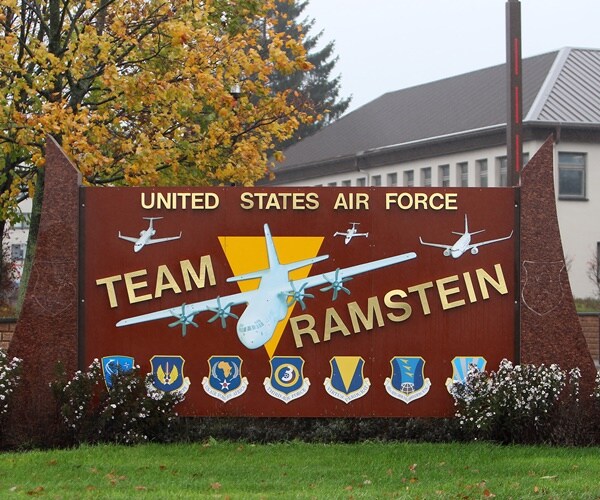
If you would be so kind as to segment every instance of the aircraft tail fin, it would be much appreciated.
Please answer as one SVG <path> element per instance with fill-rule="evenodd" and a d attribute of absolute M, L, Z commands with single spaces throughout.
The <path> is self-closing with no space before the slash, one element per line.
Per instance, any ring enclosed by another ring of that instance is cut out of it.
<path fill-rule="evenodd" d="M 265 223 L 264 226 L 265 239 L 267 248 L 268 262 L 270 267 L 276 266 L 280 264 L 278 256 L 276 251 L 271 233 L 268 224 Z"/>

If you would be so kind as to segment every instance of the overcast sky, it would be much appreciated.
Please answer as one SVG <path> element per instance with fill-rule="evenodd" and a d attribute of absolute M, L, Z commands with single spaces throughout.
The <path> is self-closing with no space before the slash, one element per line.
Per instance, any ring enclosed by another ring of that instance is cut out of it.
<path fill-rule="evenodd" d="M 385 93 L 503 63 L 506 59 L 505 38 L 505 0 L 310 0 L 304 16 L 316 20 L 310 35 L 323 30 L 322 42 L 335 41 L 335 53 L 340 57 L 334 73 L 341 75 L 343 97 L 354 96 L 348 112 L 361 106 Z M 565 47 L 600 48 L 600 0 L 521 0 L 523 57 L 541 54 Z"/>

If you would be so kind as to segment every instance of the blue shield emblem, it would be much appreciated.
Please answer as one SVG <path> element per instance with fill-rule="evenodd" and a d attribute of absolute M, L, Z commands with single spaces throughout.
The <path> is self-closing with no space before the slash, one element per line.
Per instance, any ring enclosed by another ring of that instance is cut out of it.
<path fill-rule="evenodd" d="M 325 379 L 324 384 L 326 390 L 331 396 L 341 400 L 347 404 L 352 401 L 365 395 L 368 391 L 370 387 L 370 380 L 363 377 L 364 359 L 359 356 L 335 356 L 330 361 L 331 373 L 331 377 Z"/>
<path fill-rule="evenodd" d="M 449 392 L 451 392 L 452 383 L 464 383 L 471 368 L 472 367 L 480 371 L 485 371 L 486 362 L 485 358 L 481 357 L 457 356 L 452 361 L 453 373 L 452 378 L 448 378 L 446 381 L 446 386 Z"/>
<path fill-rule="evenodd" d="M 310 382 L 308 378 L 303 378 L 303 371 L 304 361 L 301 357 L 289 356 L 275 356 L 270 360 L 271 370 L 271 377 L 264 380 L 264 387 L 268 394 L 287 403 L 304 395 L 308 392 Z"/>
<path fill-rule="evenodd" d="M 202 384 L 206 393 L 213 397 L 225 402 L 242 395 L 246 390 L 248 383 L 247 379 L 242 376 L 242 359 L 238 356 L 211 356 L 208 361 L 209 367 L 209 376 L 203 378 Z"/>
<path fill-rule="evenodd" d="M 154 388 L 163 392 L 176 392 L 180 394 L 185 394 L 189 388 L 190 383 L 189 378 L 185 377 L 183 372 L 185 360 L 180 356 L 172 356 L 158 355 L 152 357 L 150 361 L 152 369 L 153 383 Z"/>
<path fill-rule="evenodd" d="M 403 401 L 408 404 L 414 400 L 423 397 L 428 393 L 431 386 L 430 379 L 424 377 L 424 368 L 425 362 L 422 357 L 400 357 L 396 356 L 390 360 L 392 372 L 391 377 L 385 379 L 384 384 L 387 392 L 393 397 Z"/>
<path fill-rule="evenodd" d="M 125 373 L 131 371 L 134 366 L 134 358 L 129 356 L 119 356 L 104 356 L 101 361 L 103 374 L 105 382 L 107 388 L 111 390 L 113 382 L 112 377 L 119 373 Z"/>

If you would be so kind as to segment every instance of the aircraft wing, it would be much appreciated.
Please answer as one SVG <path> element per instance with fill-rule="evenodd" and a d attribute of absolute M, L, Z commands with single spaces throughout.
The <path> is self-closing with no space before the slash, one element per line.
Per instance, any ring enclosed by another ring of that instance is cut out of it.
<path fill-rule="evenodd" d="M 326 284 L 330 284 L 335 280 L 340 280 L 373 270 L 385 267 L 416 258 L 416 253 L 411 252 L 402 254 L 345 268 L 343 268 L 322 274 L 311 276 L 301 279 L 294 280 L 291 284 L 294 288 L 298 289 L 302 287 L 305 289 Z"/>
<path fill-rule="evenodd" d="M 118 236 L 119 238 L 130 242 L 135 243 L 139 240 L 139 237 L 136 238 L 132 237 L 124 236 L 119 232 Z"/>
<path fill-rule="evenodd" d="M 167 318 L 171 318 L 192 317 L 202 312 L 210 311 L 216 313 L 219 308 L 226 309 L 232 306 L 247 303 L 256 292 L 256 290 L 252 290 L 210 299 L 198 302 L 183 305 L 124 319 L 117 322 L 116 326 L 119 327 Z"/>
<path fill-rule="evenodd" d="M 450 249 L 452 246 L 453 245 L 440 244 L 432 243 L 423 241 L 421 237 L 419 237 L 420 243 L 424 245 L 434 247 L 446 249 Z"/>
<path fill-rule="evenodd" d="M 157 239 L 151 238 L 145 242 L 146 245 L 157 243 L 159 243 L 169 241 L 176 240 L 181 238 L 182 234 L 180 232 L 180 235 L 172 237 L 156 238 Z"/>
<path fill-rule="evenodd" d="M 497 242 L 506 240 L 512 237 L 513 233 L 513 231 L 511 231 L 511 232 L 508 236 L 500 238 L 477 243 L 468 245 L 467 250 L 481 246 Z"/>

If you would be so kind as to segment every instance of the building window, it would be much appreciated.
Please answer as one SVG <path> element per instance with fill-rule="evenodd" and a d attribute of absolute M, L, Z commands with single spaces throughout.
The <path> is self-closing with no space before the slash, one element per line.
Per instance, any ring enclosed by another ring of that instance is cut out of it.
<path fill-rule="evenodd" d="M 409 187 L 413 187 L 414 185 L 414 171 L 412 170 L 408 170 L 403 173 L 404 180 L 404 186 Z"/>
<path fill-rule="evenodd" d="M 439 171 L 438 173 L 439 179 L 439 185 L 442 187 L 449 187 L 450 185 L 450 165 L 446 164 L 447 165 L 441 165 L 438 167 Z"/>
<path fill-rule="evenodd" d="M 431 167 L 426 167 L 421 169 L 421 186 L 426 187 L 431 187 L 432 183 L 431 172 Z"/>
<path fill-rule="evenodd" d="M 329 182 L 327 185 L 330 187 L 335 187 L 337 186 L 337 182 Z"/>
<path fill-rule="evenodd" d="M 13 226 L 16 229 L 28 229 L 30 225 L 31 213 L 22 213 L 22 220 L 17 223 Z"/>
<path fill-rule="evenodd" d="M 351 185 L 351 181 L 349 180 L 345 180 L 341 181 L 341 186 L 344 187 L 350 187 Z"/>
<path fill-rule="evenodd" d="M 390 173 L 388 174 L 387 175 L 387 186 L 397 186 L 398 184 L 398 177 L 397 173 Z"/>
<path fill-rule="evenodd" d="M 457 185 L 460 187 L 468 187 L 468 162 L 461 162 L 457 164 Z"/>
<path fill-rule="evenodd" d="M 575 199 L 585 199 L 586 193 L 586 155 L 583 153 L 575 153 L 559 152 L 558 157 L 558 193 L 560 198 Z"/>
<path fill-rule="evenodd" d="M 11 247 L 11 259 L 14 263 L 15 262 L 23 261 L 25 257 L 26 245 L 27 244 L 12 244 Z"/>
<path fill-rule="evenodd" d="M 381 175 L 373 175 L 371 178 L 371 186 L 375 186 L 376 187 L 381 186 L 382 182 Z"/>
<path fill-rule="evenodd" d="M 476 160 L 476 165 L 478 184 L 479 187 L 488 187 L 488 163 L 487 159 Z"/>
<path fill-rule="evenodd" d="M 356 186 L 361 187 L 367 186 L 366 185 L 366 178 L 362 177 L 356 180 Z"/>
<path fill-rule="evenodd" d="M 504 187 L 508 185 L 507 156 L 496 157 L 497 173 L 496 179 L 498 187 Z"/>

